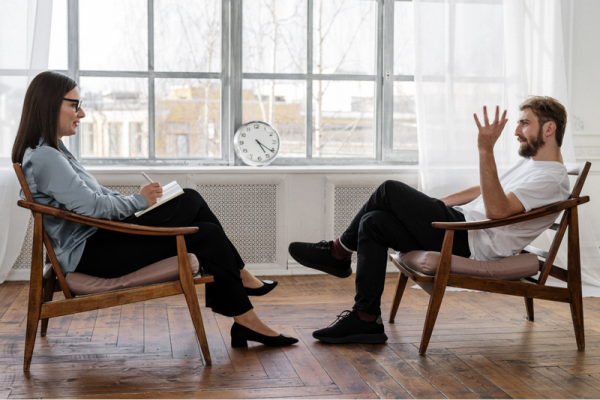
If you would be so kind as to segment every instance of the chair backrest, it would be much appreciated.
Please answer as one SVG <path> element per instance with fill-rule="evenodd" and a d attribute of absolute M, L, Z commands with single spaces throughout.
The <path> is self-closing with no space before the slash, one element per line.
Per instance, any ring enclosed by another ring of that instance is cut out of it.
<path fill-rule="evenodd" d="M 568 210 L 563 213 L 559 223 L 553 224 L 548 228 L 556 232 L 549 250 L 547 252 L 532 246 L 526 246 L 525 252 L 533 253 L 545 259 L 540 269 L 541 273 L 536 282 L 543 285 L 552 271 L 557 271 L 557 267 L 553 265 L 561 243 L 568 226 L 568 214 L 572 211 Z M 588 174 L 591 166 L 590 162 L 582 163 L 565 163 L 568 174 L 572 176 L 577 176 L 577 179 L 573 187 L 570 198 L 577 198 L 580 194 Z"/>
<path fill-rule="evenodd" d="M 57 277 L 65 298 L 71 298 L 73 297 L 69 289 L 52 246 L 49 236 L 43 227 L 43 222 L 42 225 L 43 242 L 47 251 L 47 256 L 50 262 L 50 266 L 46 265 L 43 270 L 43 275 L 46 276 L 50 267 L 52 268 Z M 13 166 L 22 189 L 28 202 L 35 203 L 32 195 L 25 178 L 20 164 L 16 163 Z M 35 215 L 34 211 L 31 213 Z M 39 220 L 43 221 L 43 219 Z"/>

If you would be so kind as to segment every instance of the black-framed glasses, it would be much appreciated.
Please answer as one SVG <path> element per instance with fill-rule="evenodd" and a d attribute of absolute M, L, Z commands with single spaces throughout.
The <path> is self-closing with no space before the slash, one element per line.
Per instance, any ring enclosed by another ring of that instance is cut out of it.
<path fill-rule="evenodd" d="M 82 105 L 82 100 L 80 99 L 75 99 L 63 98 L 63 100 L 66 100 L 72 102 L 77 103 L 75 110 L 77 114 L 79 111 Z"/>

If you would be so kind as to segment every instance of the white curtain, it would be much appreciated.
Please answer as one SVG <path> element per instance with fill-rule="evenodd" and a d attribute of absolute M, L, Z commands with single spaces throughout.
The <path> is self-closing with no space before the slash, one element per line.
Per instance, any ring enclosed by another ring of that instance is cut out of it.
<path fill-rule="evenodd" d="M 28 211 L 17 207 L 16 203 L 19 198 L 19 185 L 14 172 L 10 158 L 12 147 L 20 119 L 24 97 L 28 84 L 38 73 L 47 69 L 49 49 L 53 0 L 0 0 L 0 284 L 5 280 L 20 252 L 25 236 L 30 215 Z"/>
<path fill-rule="evenodd" d="M 518 105 L 530 95 L 547 95 L 556 98 L 570 111 L 567 73 L 568 59 L 565 47 L 569 34 L 570 0 L 501 0 L 480 2 L 453 0 L 414 0 L 415 16 L 416 89 L 419 150 L 420 186 L 428 195 L 439 197 L 479 184 L 477 140 L 477 130 L 472 116 L 477 112 L 481 119 L 483 105 L 487 105 L 491 115 L 497 105 L 508 111 L 508 124 L 494 149 L 500 174 L 518 162 L 518 143 L 514 134 L 519 113 Z M 583 280 L 590 285 L 600 286 L 600 251 L 584 207 L 579 213 Z M 565 162 L 575 162 L 571 127 L 568 123 L 562 149 Z M 565 252 L 562 248 L 557 263 L 566 265 Z"/>

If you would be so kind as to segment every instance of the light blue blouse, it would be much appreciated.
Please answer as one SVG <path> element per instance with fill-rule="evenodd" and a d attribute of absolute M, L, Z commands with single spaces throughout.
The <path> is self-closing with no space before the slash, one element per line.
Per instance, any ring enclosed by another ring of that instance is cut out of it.
<path fill-rule="evenodd" d="M 81 166 L 59 139 L 59 146 L 63 154 L 50 146 L 42 137 L 36 149 L 27 148 L 23 157 L 22 168 L 26 180 L 35 202 L 70 211 L 85 216 L 110 220 L 121 220 L 149 206 L 144 196 L 140 194 L 125 196 L 101 186 L 92 175 Z M 86 241 L 98 228 L 89 226 L 47 215 L 43 216 L 44 226 L 50 239 L 63 273 L 75 271 L 83 253 Z M 25 200 L 23 191 L 19 195 Z"/>

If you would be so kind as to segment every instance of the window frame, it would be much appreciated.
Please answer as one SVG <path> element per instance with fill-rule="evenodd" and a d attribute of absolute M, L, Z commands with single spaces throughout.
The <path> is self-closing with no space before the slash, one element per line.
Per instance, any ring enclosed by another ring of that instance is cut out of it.
<path fill-rule="evenodd" d="M 154 67 L 154 0 L 147 0 L 148 52 L 148 71 L 123 71 L 81 70 L 79 59 L 79 0 L 67 0 L 68 44 L 68 70 L 56 70 L 70 76 L 78 82 L 81 77 L 122 78 L 148 78 L 148 158 L 103 158 L 81 157 L 81 129 L 78 127 L 78 134 L 70 138 L 70 152 L 85 165 L 129 166 L 195 166 L 210 165 L 214 166 L 243 165 L 233 150 L 233 135 L 242 123 L 242 85 L 244 79 L 279 80 L 300 80 L 306 82 L 306 117 L 305 121 L 306 149 L 306 158 L 279 157 L 270 165 L 285 166 L 409 164 L 414 165 L 418 163 L 418 150 L 393 150 L 393 85 L 395 81 L 414 81 L 414 75 L 393 75 L 394 47 L 394 4 L 398 1 L 412 2 L 412 0 L 367 0 L 377 2 L 376 23 L 376 34 L 375 75 L 313 74 L 313 0 L 307 0 L 307 73 L 243 73 L 243 48 L 243 0 L 221 0 L 221 72 L 176 72 L 156 71 Z M 199 158 L 155 157 L 155 78 L 213 79 L 221 81 L 221 158 Z M 312 100 L 313 82 L 318 80 L 337 81 L 367 81 L 375 83 L 374 104 L 374 157 L 312 157 Z M 0 70 L 0 75 L 29 75 L 27 70 Z"/>

